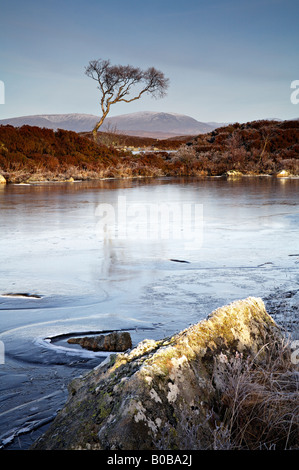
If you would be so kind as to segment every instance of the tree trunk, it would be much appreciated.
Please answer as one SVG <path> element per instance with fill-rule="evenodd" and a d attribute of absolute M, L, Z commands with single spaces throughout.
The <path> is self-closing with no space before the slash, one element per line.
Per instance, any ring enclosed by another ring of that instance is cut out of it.
<path fill-rule="evenodd" d="M 105 112 L 104 111 L 102 116 L 100 120 L 100 121 L 97 122 L 92 132 L 93 134 L 94 141 L 97 142 L 97 132 L 100 127 L 103 123 L 106 117 L 109 112 L 110 105 L 107 110 Z"/>
<path fill-rule="evenodd" d="M 97 142 L 97 132 L 100 126 L 102 125 L 105 118 L 105 116 L 102 116 L 101 120 L 97 123 L 96 124 L 92 132 L 93 134 L 94 141 Z"/>
<path fill-rule="evenodd" d="M 95 127 L 92 132 L 93 134 L 93 138 L 96 143 L 97 139 L 97 127 Z"/>

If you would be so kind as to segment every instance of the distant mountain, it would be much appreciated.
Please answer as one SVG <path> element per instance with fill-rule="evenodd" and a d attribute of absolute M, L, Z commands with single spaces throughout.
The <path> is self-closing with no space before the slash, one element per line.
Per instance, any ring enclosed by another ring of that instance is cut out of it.
<path fill-rule="evenodd" d="M 224 125 L 223 123 L 206 123 L 200 122 L 193 118 L 182 114 L 146 111 L 110 117 L 106 118 L 102 130 L 105 131 L 110 130 L 114 132 L 125 133 L 131 135 L 163 138 L 181 135 L 196 135 L 210 132 L 215 129 Z M 20 127 L 23 125 L 37 126 L 42 128 L 71 130 L 77 132 L 83 132 L 90 131 L 98 120 L 98 116 L 87 114 L 55 114 L 53 115 L 40 115 L 26 116 L 0 120 L 0 125 L 5 125 L 9 124 L 15 127 Z"/>
<path fill-rule="evenodd" d="M 55 114 L 51 115 L 37 115 L 25 116 L 1 120 L 0 121 L 0 125 L 5 125 L 9 124 L 15 127 L 20 127 L 24 125 L 27 125 L 47 128 L 55 130 L 59 128 L 61 129 L 73 131 L 78 132 L 87 131 L 91 130 L 97 121 L 99 117 L 93 115 L 85 114 Z"/>
<path fill-rule="evenodd" d="M 171 135 L 195 135 L 210 132 L 216 128 L 215 126 L 200 122 L 193 118 L 182 114 L 158 112 L 153 112 L 145 111 L 111 117 L 107 119 L 107 124 L 113 128 L 114 126 L 121 131 L 138 132 L 138 136 L 145 133 L 167 133 Z"/>

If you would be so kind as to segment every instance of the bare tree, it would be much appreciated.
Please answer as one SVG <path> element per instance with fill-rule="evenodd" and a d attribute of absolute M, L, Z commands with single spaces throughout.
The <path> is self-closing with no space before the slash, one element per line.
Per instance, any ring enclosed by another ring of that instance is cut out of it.
<path fill-rule="evenodd" d="M 85 71 L 86 75 L 98 82 L 98 87 L 101 92 L 101 105 L 102 115 L 100 119 L 96 124 L 93 130 L 94 139 L 96 140 L 98 130 L 103 123 L 110 110 L 111 105 L 120 102 L 124 102 L 128 103 L 140 99 L 143 94 L 147 93 L 156 98 L 161 98 L 165 96 L 169 81 L 160 70 L 151 67 L 144 71 L 139 68 L 128 65 L 124 66 L 120 65 L 110 65 L 110 60 L 91 60 Z M 132 97 L 131 92 L 134 87 L 135 93 Z"/>

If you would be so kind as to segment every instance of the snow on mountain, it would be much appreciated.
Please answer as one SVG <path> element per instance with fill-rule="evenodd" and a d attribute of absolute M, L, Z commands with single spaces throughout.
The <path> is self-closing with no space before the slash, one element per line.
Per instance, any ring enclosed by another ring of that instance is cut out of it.
<path fill-rule="evenodd" d="M 108 118 L 107 122 L 111 125 L 115 125 L 118 129 L 131 131 L 135 130 L 139 131 L 164 132 L 170 132 L 179 135 L 191 135 L 208 132 L 212 130 L 212 127 L 204 123 L 198 121 L 191 117 L 184 115 L 175 113 L 153 112 L 148 112 L 140 112 L 112 117 Z"/>
<path fill-rule="evenodd" d="M 215 123 L 211 124 L 200 122 L 189 116 L 176 113 L 170 113 L 145 111 L 140 112 L 110 117 L 106 118 L 103 127 L 99 130 L 112 130 L 121 133 L 121 132 L 128 133 L 132 135 L 161 135 L 165 136 L 186 135 L 194 135 L 202 133 L 207 133 L 220 126 Z M 59 128 L 66 130 L 71 130 L 77 132 L 91 131 L 99 117 L 91 114 L 74 114 L 33 115 L 0 120 L 0 125 L 4 125 L 9 124 L 18 127 L 25 125 L 35 126 L 49 128 L 55 130 Z"/>
<path fill-rule="evenodd" d="M 43 127 L 55 130 L 59 128 L 61 129 L 74 131 L 77 132 L 87 131 L 91 130 L 99 118 L 96 116 L 85 114 L 54 114 L 52 115 L 39 115 L 25 116 L 1 120 L 0 121 L 0 125 L 4 125 L 9 124 L 16 127 L 20 127 L 24 125 L 36 126 L 43 128 Z"/>

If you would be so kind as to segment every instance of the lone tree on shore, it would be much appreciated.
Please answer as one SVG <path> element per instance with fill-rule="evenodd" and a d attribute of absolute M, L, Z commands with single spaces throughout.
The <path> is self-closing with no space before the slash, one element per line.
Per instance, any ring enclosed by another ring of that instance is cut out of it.
<path fill-rule="evenodd" d="M 152 67 L 145 70 L 128 65 L 124 66 L 120 65 L 110 65 L 110 60 L 91 60 L 85 70 L 86 75 L 98 82 L 98 88 L 101 93 L 101 105 L 102 115 L 100 119 L 96 124 L 93 130 L 94 141 L 97 137 L 97 131 L 103 123 L 110 110 L 111 105 L 120 102 L 124 102 L 128 103 L 140 99 L 142 95 L 147 93 L 156 98 L 161 98 L 165 96 L 169 81 L 162 72 Z M 132 96 L 131 94 L 133 87 L 136 93 Z"/>

